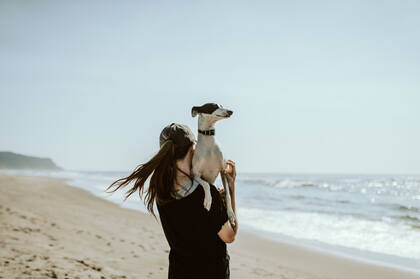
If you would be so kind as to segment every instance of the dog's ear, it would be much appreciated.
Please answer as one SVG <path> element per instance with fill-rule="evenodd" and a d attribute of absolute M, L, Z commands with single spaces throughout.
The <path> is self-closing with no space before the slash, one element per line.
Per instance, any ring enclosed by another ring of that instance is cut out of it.
<path fill-rule="evenodd" d="M 193 107 L 192 108 L 191 113 L 192 117 L 195 117 L 198 113 L 198 108 L 200 108 L 195 106 Z"/>

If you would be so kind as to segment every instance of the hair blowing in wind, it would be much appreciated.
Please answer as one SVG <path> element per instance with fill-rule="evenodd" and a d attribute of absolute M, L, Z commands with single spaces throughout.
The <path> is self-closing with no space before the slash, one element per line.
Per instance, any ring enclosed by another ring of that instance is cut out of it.
<path fill-rule="evenodd" d="M 131 174 L 126 177 L 118 179 L 108 186 L 105 192 L 112 193 L 121 188 L 124 188 L 132 182 L 135 184 L 125 193 L 125 200 L 138 190 L 140 199 L 143 199 L 144 192 L 146 192 L 144 200 L 148 210 L 151 214 L 155 216 L 153 208 L 153 205 L 155 201 L 160 205 L 168 202 L 172 199 L 170 195 L 175 177 L 176 173 L 176 160 L 183 158 L 191 145 L 185 146 L 177 146 L 171 139 L 167 139 L 162 145 L 159 151 L 147 162 L 138 166 Z M 149 185 L 146 191 L 145 186 L 146 181 L 151 174 Z"/>

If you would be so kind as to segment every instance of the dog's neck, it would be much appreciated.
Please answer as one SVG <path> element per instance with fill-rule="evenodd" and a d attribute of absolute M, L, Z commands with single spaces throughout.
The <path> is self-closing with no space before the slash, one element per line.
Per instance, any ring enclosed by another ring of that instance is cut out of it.
<path fill-rule="evenodd" d="M 214 126 L 216 122 L 217 121 L 212 121 L 203 117 L 200 116 L 198 120 L 198 129 L 201 130 L 213 130 L 215 129 Z"/>
<path fill-rule="evenodd" d="M 215 126 L 216 121 L 209 121 L 208 119 L 204 119 L 206 118 L 200 116 L 198 120 L 198 130 L 203 131 L 215 131 L 214 124 Z M 198 133 L 198 138 L 210 140 L 214 140 L 214 132 L 213 135 L 205 135 L 201 133 Z"/>

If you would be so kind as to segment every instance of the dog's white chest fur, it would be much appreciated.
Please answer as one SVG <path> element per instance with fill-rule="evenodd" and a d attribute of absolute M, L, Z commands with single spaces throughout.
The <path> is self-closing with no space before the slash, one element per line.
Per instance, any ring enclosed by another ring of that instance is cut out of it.
<path fill-rule="evenodd" d="M 202 155 L 201 160 L 193 160 L 193 173 L 199 173 L 203 179 L 213 184 L 223 166 L 223 156 L 221 151 L 217 144 L 215 144 L 209 148 L 203 148 L 198 144 L 196 148 L 195 152 L 199 152 Z"/>

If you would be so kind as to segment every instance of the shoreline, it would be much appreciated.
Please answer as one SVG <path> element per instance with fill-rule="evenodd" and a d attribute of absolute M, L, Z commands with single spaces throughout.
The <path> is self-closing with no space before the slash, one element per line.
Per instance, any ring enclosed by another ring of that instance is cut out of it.
<path fill-rule="evenodd" d="M 243 224 L 242 227 L 246 226 L 245 231 L 257 237 L 271 241 L 287 244 L 318 252 L 322 254 L 325 254 L 359 262 L 395 269 L 420 275 L 420 262 L 414 259 L 374 252 L 366 251 L 351 247 L 347 247 L 335 245 L 313 240 L 301 239 L 279 234 L 259 231 Z"/>
<path fill-rule="evenodd" d="M 363 251 L 358 253 L 362 254 L 358 257 L 353 254 L 348 253 L 341 250 L 347 248 L 322 243 L 318 246 L 305 243 L 298 243 L 299 239 L 290 240 L 288 236 L 282 237 L 265 235 L 252 229 L 243 231 L 242 233 L 263 241 L 273 242 L 279 244 L 279 247 L 290 247 L 290 249 L 298 249 L 307 253 L 313 254 L 316 257 L 320 256 L 322 257 L 333 258 L 351 265 L 351 263 L 358 264 L 365 266 L 371 266 L 377 268 L 383 268 L 388 270 L 391 272 L 397 272 L 407 273 L 416 276 L 420 279 L 420 270 L 413 268 L 418 266 L 419 263 L 414 260 L 407 259 L 413 262 L 409 267 L 391 262 L 391 260 L 397 258 L 400 260 L 407 260 L 396 256 L 390 255 L 389 261 L 377 260 L 373 258 L 369 258 L 364 254 L 369 253 L 375 254 L 375 253 Z M 375 255 L 381 258 L 387 255 L 380 254 Z M 339 278 L 348 278 L 344 276 L 340 275 L 344 277 L 337 277 Z M 353 278 L 351 275 L 349 278 Z"/>
<path fill-rule="evenodd" d="M 0 270 L 5 270 L 4 279 L 15 272 L 23 278 L 45 278 L 47 273 L 65 276 L 66 271 L 69 276 L 84 278 L 89 274 L 101 274 L 107 278 L 140 278 L 167 278 L 167 255 L 168 247 L 159 223 L 151 216 L 134 209 L 124 208 L 110 201 L 106 200 L 76 186 L 68 185 L 69 179 L 64 179 L 33 176 L 20 176 L 0 174 L 1 228 L 0 233 L 4 241 L 0 242 L 2 248 Z M 344 258 L 338 255 L 317 251 L 310 248 L 268 239 L 245 230 L 240 230 L 234 243 L 228 245 L 228 250 L 231 257 L 231 278 L 338 278 L 420 278 L 420 274 L 390 267 L 357 260 Z M 10 254 L 15 254 L 15 258 L 36 257 L 30 261 L 11 263 Z M 48 260 L 43 260 L 43 254 L 52 254 Z M 33 263 L 38 263 L 38 267 L 32 267 Z M 40 262 L 47 266 L 42 269 Z M 37 273 L 43 274 L 44 277 L 38 277 Z M 25 277 L 25 272 L 31 274 Z"/>
<path fill-rule="evenodd" d="M 303 272 L 326 278 L 348 279 L 361 278 L 420 278 L 420 273 L 412 270 L 406 270 L 399 268 L 379 264 L 361 259 L 352 258 L 323 250 L 314 249 L 303 245 L 298 245 L 277 241 L 273 241 L 261 237 L 252 233 L 246 232 L 242 232 L 243 238 L 258 239 L 254 245 L 251 240 L 247 243 L 241 243 L 240 249 L 247 249 L 251 254 L 254 250 L 254 255 L 264 258 L 275 258 L 281 262 L 285 266 L 289 268 L 297 269 Z M 264 255 L 259 254 L 262 249 L 264 251 Z M 282 251 L 281 255 L 274 251 Z"/>

